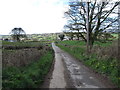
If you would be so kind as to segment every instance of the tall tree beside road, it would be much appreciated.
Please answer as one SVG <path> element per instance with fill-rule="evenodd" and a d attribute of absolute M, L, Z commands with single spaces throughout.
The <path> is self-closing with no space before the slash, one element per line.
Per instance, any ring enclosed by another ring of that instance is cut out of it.
<path fill-rule="evenodd" d="M 68 24 L 64 27 L 70 30 L 77 31 L 79 33 L 80 37 L 81 37 L 86 41 L 88 41 L 89 45 L 89 49 L 91 49 L 95 40 L 96 40 L 99 33 L 105 31 L 106 31 L 111 28 L 116 24 L 114 23 L 118 23 L 118 18 L 116 18 L 118 13 L 117 7 L 119 4 L 119 2 L 111 2 L 111 0 L 105 2 L 101 2 L 96 0 L 93 1 L 88 3 L 89 2 L 80 2 L 83 0 L 79 1 L 81 0 L 74 0 L 76 1 L 69 2 L 69 7 L 68 11 L 65 12 L 65 16 L 68 20 Z M 87 33 L 88 31 L 87 37 L 86 37 L 80 32 L 85 32 Z M 110 19 L 111 18 L 113 19 Z"/>

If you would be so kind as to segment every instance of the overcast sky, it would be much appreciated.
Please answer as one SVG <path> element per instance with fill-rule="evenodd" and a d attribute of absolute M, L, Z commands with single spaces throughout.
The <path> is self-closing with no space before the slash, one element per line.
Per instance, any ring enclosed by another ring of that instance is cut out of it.
<path fill-rule="evenodd" d="M 16 27 L 20 27 L 24 29 L 27 34 L 34 34 L 45 33 L 49 33 L 62 32 L 63 28 L 63 27 L 66 23 L 66 19 L 64 17 L 64 10 L 65 12 L 67 8 L 67 4 L 68 0 L 0 0 L 0 34 L 9 34 L 12 29 Z M 114 0 L 117 1 L 119 0 Z"/>
<path fill-rule="evenodd" d="M 35 33 L 33 34 L 42 33 L 48 33 L 61 32 L 66 21 L 63 14 L 66 8 L 66 6 L 67 0 L 0 0 L 0 34 L 9 34 L 9 33 L 12 29 L 16 27 L 20 27 L 24 29 L 27 34 L 30 34 Z"/>

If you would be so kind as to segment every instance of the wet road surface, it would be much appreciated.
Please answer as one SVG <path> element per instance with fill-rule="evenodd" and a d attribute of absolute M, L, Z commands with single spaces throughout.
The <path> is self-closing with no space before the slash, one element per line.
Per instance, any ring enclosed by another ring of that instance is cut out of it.
<path fill-rule="evenodd" d="M 52 46 L 55 52 L 55 64 L 53 73 L 52 78 L 50 82 L 50 86 L 48 87 L 53 88 L 62 88 L 69 87 L 67 83 L 68 83 L 66 78 L 64 78 L 68 76 L 65 76 L 65 72 L 66 72 L 65 70 L 69 71 L 67 72 L 69 76 L 71 81 L 68 82 L 70 83 L 76 88 L 111 88 L 111 85 L 103 80 L 103 81 L 99 79 L 102 79 L 98 77 L 100 76 L 96 76 L 96 74 L 94 72 L 90 71 L 90 69 L 85 66 L 80 62 L 73 57 L 69 54 L 65 52 L 58 47 L 53 43 L 52 42 Z"/>
<path fill-rule="evenodd" d="M 66 86 L 66 82 L 64 76 L 64 68 L 62 58 L 58 49 L 60 48 L 56 47 L 54 43 L 52 45 L 55 52 L 55 61 L 53 73 L 52 78 L 50 82 L 50 84 L 49 88 L 65 88 Z"/>

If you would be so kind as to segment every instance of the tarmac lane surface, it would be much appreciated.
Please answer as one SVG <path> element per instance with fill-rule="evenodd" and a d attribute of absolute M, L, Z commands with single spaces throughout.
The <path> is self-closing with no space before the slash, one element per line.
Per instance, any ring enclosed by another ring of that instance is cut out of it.
<path fill-rule="evenodd" d="M 77 60 L 72 56 L 66 52 L 65 52 L 58 47 L 53 43 L 52 42 L 52 46 L 55 52 L 55 61 L 54 68 L 52 76 L 52 79 L 50 81 L 49 88 L 68 88 L 72 87 L 80 89 L 81 88 L 113 88 L 113 85 L 102 77 L 103 76 L 98 75 L 94 72 L 89 69 L 89 68 L 84 65 L 78 60 Z M 70 78 L 67 78 L 68 77 Z M 70 85 L 72 86 L 69 86 Z"/>

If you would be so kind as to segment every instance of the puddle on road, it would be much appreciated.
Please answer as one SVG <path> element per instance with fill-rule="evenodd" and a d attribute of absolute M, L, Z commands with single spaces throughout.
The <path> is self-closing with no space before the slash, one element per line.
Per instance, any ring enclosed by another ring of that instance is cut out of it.
<path fill-rule="evenodd" d="M 99 88 L 99 87 L 91 85 L 86 85 L 84 84 L 80 86 L 76 86 L 76 88 Z"/>
<path fill-rule="evenodd" d="M 70 73 L 70 75 L 73 81 L 74 86 L 77 88 L 99 88 L 96 86 L 87 84 L 87 81 L 86 83 L 80 80 L 86 79 L 86 76 L 85 78 L 84 76 L 86 72 L 81 70 L 81 66 L 78 65 L 80 64 L 78 64 L 72 60 L 68 57 L 63 54 L 62 55 L 62 56 L 66 65 L 67 68 Z M 87 77 L 87 78 L 91 80 L 92 79 L 94 78 L 92 77 Z"/>
<path fill-rule="evenodd" d="M 83 79 L 83 76 L 77 75 L 71 75 L 74 80 L 78 80 Z"/>
<path fill-rule="evenodd" d="M 95 79 L 93 77 L 89 77 L 91 79 Z"/>

